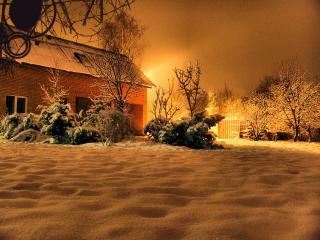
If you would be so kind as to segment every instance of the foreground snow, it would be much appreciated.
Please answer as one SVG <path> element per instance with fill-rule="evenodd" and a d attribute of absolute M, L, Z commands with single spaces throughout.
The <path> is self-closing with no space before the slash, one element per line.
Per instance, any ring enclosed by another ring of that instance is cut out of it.
<path fill-rule="evenodd" d="M 199 151 L 141 141 L 125 141 L 110 147 L 102 147 L 96 144 L 89 144 L 81 146 L 65 146 L 0 142 L 0 239 L 22 239 L 26 240 L 49 239 L 115 239 L 164 240 L 193 239 L 197 240 L 216 239 L 287 239 L 320 239 L 320 145 L 315 143 L 265 142 L 237 141 L 220 141 L 226 146 L 226 150 L 206 151 Z"/>

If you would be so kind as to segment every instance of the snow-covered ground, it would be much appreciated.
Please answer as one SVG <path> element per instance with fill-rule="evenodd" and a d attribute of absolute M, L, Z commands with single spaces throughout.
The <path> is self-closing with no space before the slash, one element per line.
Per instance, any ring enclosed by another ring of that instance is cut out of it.
<path fill-rule="evenodd" d="M 105 147 L 95 144 L 88 144 L 80 146 L 68 146 L 16 143 L 0 140 L 0 240 L 12 239 L 35 240 L 54 239 L 131 239 L 164 240 L 249 239 L 297 239 L 316 240 L 320 239 L 320 144 L 316 143 L 269 142 L 257 142 L 238 140 L 220 141 L 227 149 L 208 151 L 191 150 L 183 147 L 175 147 L 147 142 L 143 139 L 124 141 L 111 147 Z"/>

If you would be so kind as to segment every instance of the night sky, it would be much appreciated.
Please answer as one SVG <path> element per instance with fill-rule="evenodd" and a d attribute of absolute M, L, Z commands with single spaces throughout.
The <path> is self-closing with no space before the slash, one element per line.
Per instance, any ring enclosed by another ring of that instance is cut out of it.
<path fill-rule="evenodd" d="M 319 74 L 320 52 L 320 1 L 315 0 L 200 0 L 137 0 L 132 7 L 132 12 L 140 22 L 148 27 L 145 36 L 147 46 L 142 61 L 142 69 L 157 84 L 165 83 L 167 79 L 173 77 L 172 69 L 176 66 L 182 66 L 191 60 L 198 60 L 202 66 L 203 72 L 203 86 L 211 91 L 217 91 L 226 83 L 237 92 L 241 94 L 258 82 L 264 75 L 271 74 L 279 62 L 291 57 L 298 57 L 303 65 L 315 74 Z"/>

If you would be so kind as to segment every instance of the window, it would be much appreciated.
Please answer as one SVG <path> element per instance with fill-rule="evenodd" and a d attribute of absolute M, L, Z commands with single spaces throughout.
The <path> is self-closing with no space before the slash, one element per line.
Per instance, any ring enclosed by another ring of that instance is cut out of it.
<path fill-rule="evenodd" d="M 17 113 L 25 113 L 26 111 L 26 98 L 24 98 L 18 97 L 16 101 L 17 109 L 16 108 Z"/>
<path fill-rule="evenodd" d="M 78 114 L 82 109 L 85 113 L 87 111 L 92 104 L 92 100 L 91 102 L 90 98 L 84 97 L 76 97 L 76 110 Z"/>
<path fill-rule="evenodd" d="M 6 113 L 9 114 L 13 114 L 15 110 L 15 97 L 13 96 L 6 96 Z"/>
<path fill-rule="evenodd" d="M 7 114 L 20 113 L 26 113 L 27 111 L 27 99 L 26 97 L 18 96 L 6 96 L 6 112 Z"/>

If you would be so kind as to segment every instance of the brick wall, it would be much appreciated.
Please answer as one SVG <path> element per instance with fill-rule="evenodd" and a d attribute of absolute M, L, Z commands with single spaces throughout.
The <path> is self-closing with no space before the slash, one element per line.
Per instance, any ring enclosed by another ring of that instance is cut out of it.
<path fill-rule="evenodd" d="M 37 112 L 37 106 L 43 104 L 42 99 L 42 92 L 39 84 L 46 85 L 50 76 L 50 74 L 46 68 L 24 64 L 18 65 L 17 63 L 13 68 L 13 75 L 11 76 L 2 72 L 0 74 L 0 114 L 5 114 L 5 97 L 11 95 L 27 97 L 28 99 L 27 111 L 32 112 L 39 113 L 39 109 Z M 82 74 L 66 72 L 61 72 L 61 85 L 68 89 L 69 93 L 66 100 L 70 103 L 73 110 L 76 110 L 76 97 L 92 97 L 98 93 L 98 89 L 94 88 L 92 84 L 94 80 L 94 77 Z M 133 116 L 133 120 L 137 123 L 133 124 L 140 127 L 139 129 L 135 129 L 137 133 L 141 133 L 144 126 L 147 120 L 147 88 L 142 88 L 137 95 L 129 97 L 129 104 L 135 104 L 142 105 L 143 112 L 138 115 Z"/>

